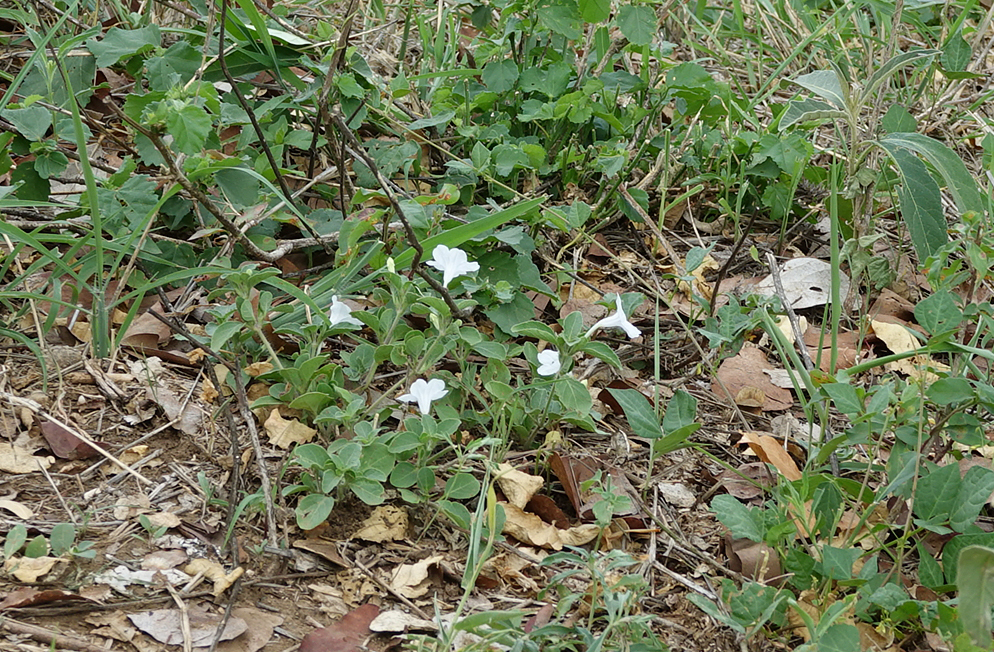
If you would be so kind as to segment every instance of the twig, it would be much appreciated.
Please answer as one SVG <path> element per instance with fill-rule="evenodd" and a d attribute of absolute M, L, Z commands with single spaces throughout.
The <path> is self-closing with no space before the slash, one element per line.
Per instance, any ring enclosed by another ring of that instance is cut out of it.
<path fill-rule="evenodd" d="M 788 317 L 797 347 L 806 370 L 810 371 L 815 368 L 805 345 L 797 316 L 785 292 L 781 279 L 777 262 L 772 252 L 766 252 L 767 263 L 770 268 L 776 292 L 782 303 Z"/>
<path fill-rule="evenodd" d="M 27 636 L 30 638 L 54 649 L 63 649 L 74 650 L 78 652 L 106 652 L 105 648 L 87 642 L 76 637 L 59 634 L 36 625 L 21 622 L 5 617 L 0 617 L 0 627 L 14 634 Z"/>
<path fill-rule="evenodd" d="M 713 316 L 716 308 L 717 298 L 720 291 L 720 286 L 727 274 L 733 262 L 742 246 L 758 216 L 758 212 L 754 212 L 743 230 L 733 245 L 729 257 L 719 270 L 713 286 L 709 303 L 709 316 Z"/>

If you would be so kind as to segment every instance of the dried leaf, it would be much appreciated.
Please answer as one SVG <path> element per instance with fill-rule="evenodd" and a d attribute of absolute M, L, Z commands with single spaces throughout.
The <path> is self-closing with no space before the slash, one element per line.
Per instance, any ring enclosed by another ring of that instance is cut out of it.
<path fill-rule="evenodd" d="M 774 466 L 787 480 L 792 481 L 799 480 L 802 476 L 796 464 L 778 440 L 767 434 L 756 432 L 744 432 L 739 443 L 747 443 L 750 448 L 761 460 Z"/>
<path fill-rule="evenodd" d="M 286 420 L 280 415 L 279 408 L 274 408 L 264 423 L 264 427 L 269 437 L 271 443 L 283 449 L 288 449 L 294 444 L 301 444 L 310 442 L 318 431 L 307 426 L 296 419 Z"/>
<path fill-rule="evenodd" d="M 444 558 L 440 555 L 436 555 L 412 564 L 405 564 L 397 566 L 391 579 L 390 585 L 393 590 L 407 598 L 417 598 L 427 594 L 431 587 L 431 581 L 429 575 L 430 567 L 439 564 Z"/>
<path fill-rule="evenodd" d="M 772 368 L 763 352 L 754 345 L 746 344 L 738 354 L 723 361 L 718 370 L 717 376 L 734 398 L 747 386 L 762 391 L 764 399 L 761 407 L 764 411 L 787 410 L 793 403 L 792 393 L 773 384 L 763 371 Z M 724 402 L 728 398 L 716 380 L 712 385 L 712 392 Z M 757 394 L 748 394 L 748 396 L 755 398 Z"/>
<path fill-rule="evenodd" d="M 4 570 L 23 583 L 32 583 L 36 582 L 43 576 L 50 572 L 55 565 L 60 561 L 59 558 L 43 556 L 35 558 L 12 557 L 7 559 L 4 563 Z"/>
<path fill-rule="evenodd" d="M 301 642 L 298 652 L 360 652 L 363 641 L 371 634 L 370 623 L 376 618 L 380 610 L 378 606 L 371 604 L 365 604 L 342 617 L 340 621 L 331 626 L 313 630 Z"/>
<path fill-rule="evenodd" d="M 59 424 L 40 417 L 40 428 L 43 436 L 54 454 L 59 458 L 72 460 L 93 458 L 98 455 L 97 451 L 71 431 Z"/>
<path fill-rule="evenodd" d="M 140 630 L 160 642 L 169 645 L 182 645 L 184 641 L 181 612 L 177 609 L 163 609 L 128 615 L 132 623 Z M 188 612 L 191 635 L 191 643 L 193 647 L 203 647 L 210 646 L 214 639 L 217 629 L 223 618 L 223 613 L 214 613 L 203 605 L 194 605 Z M 221 637 L 222 641 L 232 639 L 244 633 L 248 628 L 247 623 L 240 618 L 230 617 L 225 625 Z"/>
<path fill-rule="evenodd" d="M 390 505 L 381 505 L 374 509 L 370 516 L 365 520 L 359 530 L 354 533 L 351 538 L 375 542 L 396 541 L 406 538 L 409 525 L 408 512 L 403 508 Z"/>
<path fill-rule="evenodd" d="M 48 469 L 55 461 L 55 457 L 45 456 L 34 456 L 28 449 L 15 446 L 5 442 L 0 442 L 0 470 L 12 474 L 21 474 L 37 472 L 41 468 Z"/>
<path fill-rule="evenodd" d="M 535 493 L 544 485 L 544 479 L 540 476 L 531 475 L 515 469 L 509 464 L 501 462 L 496 480 L 498 484 L 510 503 L 522 510 Z"/>

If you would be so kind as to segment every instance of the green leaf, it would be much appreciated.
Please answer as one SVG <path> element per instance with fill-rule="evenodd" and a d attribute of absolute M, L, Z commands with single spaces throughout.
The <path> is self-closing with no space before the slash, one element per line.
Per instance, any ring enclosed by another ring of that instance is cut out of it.
<path fill-rule="evenodd" d="M 928 387 L 927 391 L 927 395 L 930 400 L 941 406 L 946 406 L 956 403 L 969 400 L 975 396 L 972 384 L 964 378 L 956 377 L 947 377 L 938 380 Z"/>
<path fill-rule="evenodd" d="M 585 353 L 604 361 L 618 369 L 622 367 L 620 359 L 612 348 L 607 343 L 596 341 L 592 341 L 584 344 L 579 350 L 579 352 Z"/>
<path fill-rule="evenodd" d="M 917 485 L 914 500 L 914 513 L 921 518 L 927 520 L 938 518 L 945 520 L 955 508 L 962 483 L 960 477 L 958 466 L 954 463 L 936 469 L 930 472 L 923 471 Z"/>
<path fill-rule="evenodd" d="M 959 592 L 959 613 L 964 628 L 975 644 L 985 649 L 989 649 L 992 643 L 991 628 L 991 608 L 994 604 L 994 549 L 978 546 L 970 546 L 963 549 L 959 556 L 956 584 Z"/>
<path fill-rule="evenodd" d="M 880 144 L 893 156 L 892 147 L 902 147 L 917 153 L 933 165 L 945 181 L 961 212 L 974 212 L 982 215 L 985 209 L 985 201 L 979 191 L 975 180 L 963 162 L 955 152 L 942 143 L 925 135 L 916 133 L 892 133 L 880 140 Z"/>
<path fill-rule="evenodd" d="M 309 494 L 301 499 L 296 510 L 296 518 L 298 526 L 304 530 L 310 530 L 315 528 L 322 524 L 330 515 L 335 505 L 335 498 L 319 494 Z"/>
<path fill-rule="evenodd" d="M 930 335 L 934 336 L 954 330 L 959 327 L 963 319 L 963 314 L 955 297 L 947 290 L 941 289 L 922 300 L 915 306 L 914 312 L 916 320 Z"/>
<path fill-rule="evenodd" d="M 822 566 L 824 573 L 828 578 L 836 580 L 848 580 L 852 578 L 852 571 L 853 565 L 856 560 L 862 553 L 861 549 L 855 548 L 838 548 L 831 546 L 825 546 L 823 549 Z"/>
<path fill-rule="evenodd" d="M 807 98 L 799 100 L 793 100 L 788 103 L 787 107 L 780 117 L 778 124 L 778 131 L 783 131 L 795 124 L 814 122 L 822 122 L 830 120 L 848 120 L 848 114 L 835 108 L 831 105 L 825 102 L 811 98 Z"/>
<path fill-rule="evenodd" d="M 558 379 L 555 385 L 555 394 L 564 407 L 574 412 L 576 412 L 584 416 L 588 415 L 592 407 L 592 400 L 589 391 L 586 386 L 574 378 L 568 377 L 563 377 Z"/>
<path fill-rule="evenodd" d="M 692 425 L 696 425 L 697 399 L 684 390 L 677 390 L 669 402 L 662 420 L 662 431 L 668 435 Z"/>
<path fill-rule="evenodd" d="M 923 260 L 945 245 L 948 240 L 939 187 L 929 173 L 925 165 L 915 156 L 902 149 L 894 148 L 890 153 L 898 168 L 902 182 L 897 190 L 900 209 L 919 259 Z"/>
<path fill-rule="evenodd" d="M 414 485 L 417 481 L 418 468 L 410 462 L 399 462 L 390 474 L 390 481 L 391 485 L 397 488 L 408 488 Z"/>
<path fill-rule="evenodd" d="M 483 82 L 489 90 L 498 93 L 505 93 L 513 89 L 518 78 L 519 72 L 517 64 L 511 59 L 505 59 L 503 60 L 490 62 L 484 66 L 481 78 Z"/>
<path fill-rule="evenodd" d="M 49 538 L 52 551 L 54 555 L 61 556 L 67 553 L 72 547 L 75 541 L 76 535 L 76 531 L 74 525 L 70 523 L 59 523 L 53 527 Z"/>
<path fill-rule="evenodd" d="M 15 524 L 8 532 L 4 541 L 3 552 L 4 559 L 8 559 L 20 551 L 26 542 L 28 533 L 26 527 L 22 524 Z"/>
<path fill-rule="evenodd" d="M 96 66 L 99 68 L 111 66 L 126 58 L 152 51 L 159 47 L 161 43 L 161 37 L 159 27 L 153 24 L 139 29 L 129 30 L 113 27 L 107 32 L 101 40 L 94 38 L 87 41 L 86 46 L 96 57 Z"/>
<path fill-rule="evenodd" d="M 823 70 L 806 74 L 796 78 L 792 81 L 827 101 L 837 109 L 843 110 L 847 108 L 843 86 L 837 73 L 832 70 Z"/>
<path fill-rule="evenodd" d="M 597 23 L 602 22 L 610 16 L 611 0 L 578 0 L 579 9 L 583 20 L 589 23 Z"/>
<path fill-rule="evenodd" d="M 957 32 L 949 37 L 942 49 L 941 62 L 942 66 L 945 71 L 958 72 L 965 71 L 972 58 L 972 50 L 970 44 L 962 37 L 961 32 Z"/>
<path fill-rule="evenodd" d="M 647 6 L 626 4 L 620 7 L 617 18 L 617 24 L 622 33 L 629 42 L 635 45 L 646 45 L 650 44 L 657 30 L 657 17 L 652 8 Z"/>
<path fill-rule="evenodd" d="M 827 628 L 823 634 L 819 639 L 816 649 L 820 652 L 855 652 L 862 649 L 860 641 L 860 637 L 859 630 L 853 625 L 841 623 L 836 623 Z"/>
<path fill-rule="evenodd" d="M 446 481 L 444 494 L 448 499 L 455 500 L 467 500 L 480 494 L 481 484 L 477 478 L 471 474 L 467 473 L 457 473 L 451 477 Z"/>
<path fill-rule="evenodd" d="M 211 338 L 211 348 L 217 351 L 221 351 L 229 340 L 245 326 L 241 321 L 232 320 L 221 323 L 214 331 Z"/>
<path fill-rule="evenodd" d="M 540 24 L 570 40 L 578 40 L 583 35 L 582 28 L 582 18 L 579 12 L 576 2 L 567 2 L 561 1 L 545 6 L 539 7 L 537 13 Z"/>
<path fill-rule="evenodd" d="M 950 515 L 950 527 L 959 532 L 963 532 L 976 521 L 982 509 L 994 490 L 994 471 L 978 466 L 974 466 L 969 469 L 962 479 L 959 490 L 956 495 L 954 507 Z M 958 472 L 958 465 L 950 465 L 956 467 Z"/>
<path fill-rule="evenodd" d="M 856 388 L 847 383 L 829 383 L 821 386 L 821 388 L 832 400 L 836 408 L 841 412 L 851 417 L 862 413 L 865 408 L 863 402 L 859 397 Z"/>
<path fill-rule="evenodd" d="M 885 63 L 873 73 L 867 83 L 861 97 L 861 104 L 870 100 L 880 85 L 890 77 L 898 70 L 906 65 L 919 60 L 933 57 L 939 53 L 939 50 L 929 49 L 921 49 L 897 54 Z"/>
<path fill-rule="evenodd" d="M 385 491 L 383 486 L 379 482 L 363 478 L 357 478 L 347 484 L 352 493 L 364 503 L 368 505 L 379 505 L 383 503 L 385 498 Z"/>
<path fill-rule="evenodd" d="M 181 152 L 187 154 L 195 154 L 200 152 L 204 147 L 208 135 L 212 128 L 212 119 L 205 109 L 191 104 L 183 104 L 179 107 L 176 102 L 166 116 L 166 125 L 169 133 L 173 138 L 173 144 Z"/>
<path fill-rule="evenodd" d="M 50 111 L 41 106 L 36 104 L 23 108 L 0 110 L 0 116 L 10 121 L 16 130 L 23 136 L 31 141 L 42 141 L 52 124 L 52 116 Z"/>
<path fill-rule="evenodd" d="M 897 104 L 893 104 L 881 119 L 881 125 L 886 133 L 909 132 L 914 132 L 917 128 L 917 123 L 915 119 L 907 109 L 902 106 Z"/>
<path fill-rule="evenodd" d="M 749 508 L 730 495 L 722 494 L 712 500 L 711 507 L 720 522 L 730 529 L 734 538 L 745 538 L 757 542 L 762 542 L 764 538 L 763 533 L 763 514 L 758 510 L 754 510 Z"/>
<path fill-rule="evenodd" d="M 919 565 L 918 566 L 918 576 L 921 584 L 934 590 L 937 587 L 941 586 L 945 583 L 942 570 L 935 558 L 924 548 L 921 543 L 917 543 L 916 547 L 918 554 Z"/>
<path fill-rule="evenodd" d="M 631 389 L 622 389 L 608 388 L 610 393 L 620 405 L 633 432 L 637 436 L 652 439 L 658 439 L 663 437 L 665 433 L 660 425 L 659 419 L 646 397 L 639 391 Z"/>
<path fill-rule="evenodd" d="M 24 550 L 24 557 L 29 558 L 39 558 L 47 555 L 49 548 L 48 543 L 44 536 L 39 534 L 28 542 Z"/>

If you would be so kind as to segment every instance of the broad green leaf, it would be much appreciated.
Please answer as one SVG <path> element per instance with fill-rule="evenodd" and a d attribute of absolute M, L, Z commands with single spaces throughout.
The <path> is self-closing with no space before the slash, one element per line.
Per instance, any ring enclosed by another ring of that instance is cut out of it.
<path fill-rule="evenodd" d="M 903 147 L 920 155 L 936 168 L 948 186 L 961 212 L 971 211 L 982 215 L 985 209 L 985 202 L 978 189 L 974 178 L 958 155 L 943 143 L 919 133 L 892 133 L 881 139 L 880 144 L 893 156 L 893 147 Z"/>
<path fill-rule="evenodd" d="M 54 555 L 61 556 L 67 553 L 72 547 L 75 541 L 76 533 L 74 525 L 70 523 L 59 523 L 53 527 L 49 537 L 51 548 Z"/>
<path fill-rule="evenodd" d="M 922 519 L 930 520 L 934 518 L 946 520 L 955 508 L 962 483 L 957 465 L 950 464 L 928 472 L 924 471 L 918 481 L 914 498 L 914 513 Z"/>
<path fill-rule="evenodd" d="M 127 30 L 116 27 L 110 28 L 102 39 L 91 38 L 85 45 L 96 58 L 96 66 L 100 68 L 112 66 L 122 60 L 140 54 L 153 51 L 161 46 L 161 34 L 158 26 L 153 24 L 134 30 Z"/>
<path fill-rule="evenodd" d="M 494 61 L 489 63 L 484 66 L 481 78 L 483 82 L 489 90 L 498 93 L 505 93 L 513 89 L 518 78 L 519 72 L 517 64 L 511 59 L 506 59 L 499 61 Z"/>
<path fill-rule="evenodd" d="M 793 100 L 789 102 L 786 109 L 781 116 L 778 125 L 778 130 L 782 132 L 793 125 L 814 122 L 820 123 L 830 120 L 848 120 L 848 114 L 823 101 L 810 98 L 799 100 Z"/>
<path fill-rule="evenodd" d="M 749 508 L 730 495 L 722 494 L 714 498 L 711 504 L 711 508 L 715 513 L 718 520 L 730 530 L 734 538 L 745 538 L 757 542 L 762 542 L 764 537 L 762 525 L 763 517 L 761 510 Z"/>
<path fill-rule="evenodd" d="M 413 464 L 409 462 L 399 462 L 390 474 L 390 483 L 397 488 L 408 488 L 414 485 L 417 481 L 418 468 Z"/>
<path fill-rule="evenodd" d="M 945 218 L 942 207 L 940 190 L 927 168 L 918 158 L 904 150 L 896 147 L 888 150 L 897 166 L 902 182 L 897 191 L 900 209 L 919 259 L 923 260 L 934 253 L 948 241 Z"/>
<path fill-rule="evenodd" d="M 379 482 L 363 478 L 357 478 L 347 484 L 352 493 L 364 503 L 368 505 L 379 505 L 383 503 L 385 499 L 385 492 L 384 488 Z"/>
<path fill-rule="evenodd" d="M 918 576 L 921 583 L 925 586 L 934 590 L 937 587 L 941 586 L 945 583 L 942 570 L 935 558 L 924 547 L 921 543 L 917 543 L 916 547 L 918 554 Z"/>
<path fill-rule="evenodd" d="M 941 406 L 947 406 L 954 403 L 966 401 L 972 399 L 974 395 L 973 387 L 967 379 L 958 377 L 942 378 L 931 384 L 927 389 L 927 395 L 930 400 Z"/>
<path fill-rule="evenodd" d="M 29 558 L 39 558 L 47 555 L 49 550 L 48 542 L 44 536 L 40 534 L 27 542 L 24 551 L 24 557 Z"/>
<path fill-rule="evenodd" d="M 658 417 L 646 398 L 641 392 L 633 389 L 621 389 L 609 388 L 610 394 L 618 401 L 635 436 L 653 439 L 662 438 L 665 434 Z"/>
<path fill-rule="evenodd" d="M 190 155 L 198 153 L 203 149 L 208 135 L 212 128 L 212 120 L 210 116 L 203 108 L 190 104 L 183 104 L 168 111 L 166 118 L 166 125 L 169 133 L 173 138 L 173 144 L 180 152 Z"/>
<path fill-rule="evenodd" d="M 929 49 L 921 49 L 897 54 L 875 71 L 868 81 L 861 97 L 861 103 L 868 102 L 879 87 L 883 83 L 899 69 L 913 62 L 934 57 L 940 51 Z"/>
<path fill-rule="evenodd" d="M 852 578 L 852 570 L 853 564 L 862 553 L 861 548 L 838 548 L 831 546 L 825 546 L 822 550 L 822 566 L 825 576 L 831 579 L 844 581 Z"/>
<path fill-rule="evenodd" d="M 972 50 L 970 44 L 962 37 L 961 32 L 957 32 L 949 37 L 942 49 L 941 63 L 944 71 L 958 72 L 965 71 L 971 60 L 972 56 Z"/>
<path fill-rule="evenodd" d="M 819 639 L 816 649 L 820 652 L 854 652 L 862 649 L 859 630 L 853 625 L 842 623 L 836 623 L 827 628 L 824 633 Z"/>
<path fill-rule="evenodd" d="M 335 499 L 330 496 L 326 496 L 319 494 L 309 494 L 301 499 L 298 504 L 296 511 L 296 518 L 298 526 L 304 530 L 310 530 L 315 528 L 322 524 L 330 515 L 335 505 Z"/>
<path fill-rule="evenodd" d="M 651 6 L 624 4 L 618 9 L 617 24 L 623 35 L 634 45 L 645 45 L 650 44 L 657 30 L 657 17 Z"/>
<path fill-rule="evenodd" d="M 20 134 L 30 141 L 42 141 L 52 124 L 51 111 L 36 104 L 24 108 L 12 109 L 4 109 L 0 112 L 0 116 L 8 120 Z"/>
<path fill-rule="evenodd" d="M 917 122 L 908 110 L 902 106 L 897 104 L 893 104 L 881 119 L 881 125 L 886 133 L 913 132 L 917 129 Z"/>
<path fill-rule="evenodd" d="M 537 13 L 540 24 L 552 31 L 557 33 L 569 40 L 579 40 L 583 34 L 582 28 L 583 24 L 576 2 L 557 2 L 552 4 L 544 6 L 538 8 Z"/>
<path fill-rule="evenodd" d="M 22 524 L 18 523 L 11 527 L 7 534 L 4 542 L 3 551 L 4 559 L 8 559 L 21 550 L 27 540 L 27 528 Z"/>
<path fill-rule="evenodd" d="M 611 0 L 578 0 L 578 4 L 583 20 L 589 23 L 597 23 L 605 21 L 610 16 Z"/>
<path fill-rule="evenodd" d="M 596 357 L 619 369 L 623 366 L 620 359 L 612 348 L 607 343 L 596 341 L 592 341 L 584 344 L 578 351 Z"/>
<path fill-rule="evenodd" d="M 667 435 L 692 425 L 696 424 L 697 399 L 684 390 L 677 390 L 669 402 L 662 420 L 662 429 Z"/>
<path fill-rule="evenodd" d="M 864 405 L 857 392 L 856 388 L 847 383 L 829 383 L 821 386 L 821 388 L 832 400 L 836 408 L 841 412 L 851 417 L 863 413 L 864 409 Z"/>
<path fill-rule="evenodd" d="M 511 334 L 529 337 L 548 342 L 553 342 L 557 341 L 557 337 L 554 331 L 547 325 L 541 322 L 535 321 L 528 321 L 514 326 L 511 330 Z"/>
<path fill-rule="evenodd" d="M 555 387 L 555 394 L 564 407 L 585 416 L 588 415 L 592 407 L 592 399 L 589 391 L 587 387 L 574 378 L 564 377 L 557 380 Z"/>
<path fill-rule="evenodd" d="M 978 519 L 981 510 L 994 491 L 994 471 L 978 466 L 974 466 L 969 469 L 962 479 L 960 487 L 956 497 L 956 503 L 950 515 L 950 527 L 959 532 L 963 532 Z"/>
<path fill-rule="evenodd" d="M 446 498 L 453 500 L 467 500 L 480 494 L 481 484 L 477 478 L 471 474 L 467 473 L 457 473 L 451 477 L 446 481 L 444 494 Z"/>
<path fill-rule="evenodd" d="M 799 76 L 792 81 L 827 101 L 837 109 L 843 110 L 847 109 L 843 86 L 837 73 L 832 70 L 822 70 Z"/>
<path fill-rule="evenodd" d="M 919 302 L 915 307 L 914 312 L 916 321 L 932 336 L 938 335 L 958 328 L 963 319 L 963 315 L 956 300 L 948 290 L 943 289 L 935 292 Z"/>
<path fill-rule="evenodd" d="M 963 549 L 959 556 L 956 583 L 959 594 L 959 614 L 964 628 L 975 644 L 985 649 L 991 648 L 992 638 L 991 607 L 994 606 L 994 549 L 978 546 L 970 546 Z"/>

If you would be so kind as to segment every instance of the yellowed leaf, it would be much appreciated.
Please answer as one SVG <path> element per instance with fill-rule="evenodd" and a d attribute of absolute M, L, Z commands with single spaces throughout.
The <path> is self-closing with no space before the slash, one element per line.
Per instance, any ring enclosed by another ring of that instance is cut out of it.
<path fill-rule="evenodd" d="M 289 449 L 292 444 L 302 444 L 310 442 L 316 434 L 316 430 L 307 426 L 296 419 L 282 419 L 278 408 L 274 408 L 264 423 L 265 430 L 272 444 L 284 449 Z"/>
<path fill-rule="evenodd" d="M 34 512 L 27 506 L 19 502 L 12 500 L 2 499 L 4 500 L 0 500 L 0 509 L 4 509 L 11 512 L 19 518 L 25 520 L 33 518 Z"/>
<path fill-rule="evenodd" d="M 950 370 L 949 366 L 937 361 L 929 356 L 921 354 L 886 364 L 885 369 L 906 374 L 912 378 L 928 382 L 933 382 L 939 378 L 934 372 L 945 372 Z M 894 354 L 898 354 L 916 350 L 922 345 L 904 325 L 883 321 L 871 320 L 871 326 L 876 334 Z"/>
<path fill-rule="evenodd" d="M 20 581 L 26 583 L 33 583 L 37 581 L 51 570 L 60 559 L 46 556 L 44 557 L 30 558 L 16 557 L 7 559 L 4 564 L 4 570 Z"/>
<path fill-rule="evenodd" d="M 413 599 L 427 594 L 430 589 L 431 582 L 429 578 L 429 568 L 441 562 L 443 558 L 441 555 L 435 555 L 414 564 L 406 564 L 398 566 L 395 570 L 390 582 L 391 589 L 405 597 Z"/>
<path fill-rule="evenodd" d="M 376 542 L 403 540 L 407 535 L 409 520 L 407 511 L 400 507 L 389 505 L 383 505 L 375 508 L 370 516 L 365 520 L 360 528 L 350 538 Z"/>
<path fill-rule="evenodd" d="M 13 474 L 20 474 L 37 472 L 42 468 L 48 469 L 55 461 L 55 457 L 33 456 L 28 449 L 14 446 L 5 442 L 0 442 L 0 470 Z"/>
<path fill-rule="evenodd" d="M 772 464 L 788 481 L 795 481 L 802 477 L 797 465 L 778 440 L 767 434 L 752 431 L 743 433 L 740 443 L 747 443 L 752 451 L 765 462 Z"/>
<path fill-rule="evenodd" d="M 509 464 L 501 462 L 496 480 L 498 484 L 510 503 L 522 510 L 528 502 L 544 484 L 544 479 L 540 476 L 531 475 L 515 469 Z"/>

